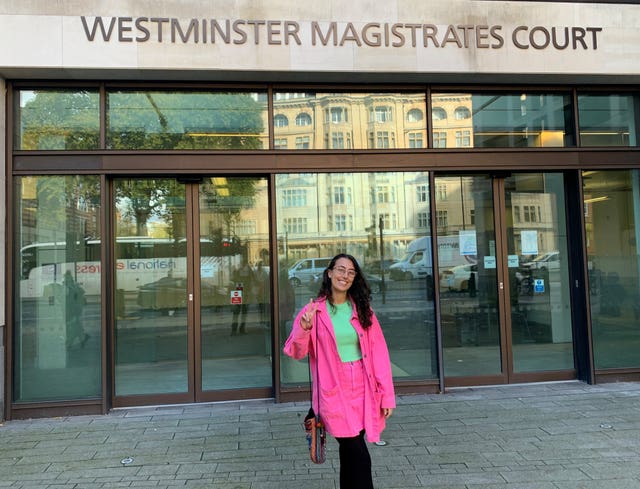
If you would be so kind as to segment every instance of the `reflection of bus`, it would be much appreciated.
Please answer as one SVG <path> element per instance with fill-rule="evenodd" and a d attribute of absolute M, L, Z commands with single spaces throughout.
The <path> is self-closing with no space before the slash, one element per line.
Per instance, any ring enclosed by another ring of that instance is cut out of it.
<path fill-rule="evenodd" d="M 62 283 L 65 272 L 69 270 L 87 295 L 95 295 L 100 293 L 101 263 L 100 265 L 101 240 L 87 240 L 76 243 L 76 247 L 68 249 L 65 242 L 34 243 L 21 248 L 19 257 L 21 265 L 20 290 L 22 298 L 41 297 L 45 286 L 52 283 Z M 186 277 L 186 240 L 175 241 L 167 238 L 135 237 L 117 237 L 116 242 L 116 287 L 127 292 L 135 292 L 140 287 L 164 277 Z M 218 244 L 209 240 L 202 239 L 200 245 L 202 280 L 213 285 L 227 285 L 232 268 L 238 265 L 241 251 L 239 244 L 233 240 L 227 240 Z"/>

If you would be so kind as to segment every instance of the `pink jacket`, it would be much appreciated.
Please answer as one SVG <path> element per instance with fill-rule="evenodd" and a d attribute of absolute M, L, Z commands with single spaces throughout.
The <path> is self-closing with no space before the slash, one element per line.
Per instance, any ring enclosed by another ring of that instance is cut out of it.
<path fill-rule="evenodd" d="M 319 300 L 314 327 L 309 331 L 305 331 L 300 324 L 300 319 L 308 305 L 299 312 L 294 322 L 292 331 L 284 346 L 284 353 L 295 359 L 301 359 L 309 354 L 313 386 L 313 406 L 316 413 L 320 413 L 328 432 L 335 437 L 352 437 L 359 433 L 360 420 L 350 418 L 351 409 L 347 409 L 347 400 L 338 388 L 340 384 L 337 374 L 341 371 L 337 367 L 341 361 L 339 356 L 332 324 L 327 309 L 326 300 Z M 379 322 L 374 314 L 372 318 L 372 325 L 366 329 L 361 326 L 354 306 L 351 322 L 359 337 L 363 363 L 367 382 L 365 386 L 364 422 L 367 440 L 373 442 L 380 440 L 380 433 L 384 430 L 386 423 L 382 413 L 382 408 L 395 408 L 395 397 L 388 349 Z M 320 380 L 319 399 L 316 387 L 316 366 Z M 317 330 L 317 346 L 315 327 Z"/>

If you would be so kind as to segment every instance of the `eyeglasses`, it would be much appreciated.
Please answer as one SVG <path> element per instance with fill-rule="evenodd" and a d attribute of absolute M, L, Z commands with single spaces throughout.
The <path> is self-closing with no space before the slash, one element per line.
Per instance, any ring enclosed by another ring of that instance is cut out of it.
<path fill-rule="evenodd" d="M 354 277 L 358 274 L 357 273 L 354 269 L 348 269 L 344 267 L 334 267 L 333 269 L 334 273 L 336 273 L 341 276 L 346 276 L 351 279 L 356 278 Z"/>

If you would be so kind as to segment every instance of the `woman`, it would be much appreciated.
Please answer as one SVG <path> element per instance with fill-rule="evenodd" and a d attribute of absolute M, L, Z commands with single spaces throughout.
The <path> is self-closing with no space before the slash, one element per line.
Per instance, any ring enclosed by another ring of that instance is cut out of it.
<path fill-rule="evenodd" d="M 396 404 L 388 350 L 378 321 L 370 306 L 370 289 L 355 258 L 346 254 L 339 254 L 333 258 L 323 275 L 322 284 L 317 299 L 312 301 L 299 312 L 284 348 L 285 353 L 295 359 L 300 359 L 309 354 L 313 383 L 313 409 L 321 416 L 328 433 L 335 437 L 339 444 L 340 468 L 340 488 L 345 489 L 373 489 L 371 460 L 364 438 L 371 442 L 379 441 L 381 433 Z"/>

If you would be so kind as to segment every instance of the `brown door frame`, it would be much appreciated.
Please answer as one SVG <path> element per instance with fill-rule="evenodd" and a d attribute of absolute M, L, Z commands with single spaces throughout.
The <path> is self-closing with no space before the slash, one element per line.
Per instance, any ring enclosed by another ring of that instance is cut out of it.
<path fill-rule="evenodd" d="M 502 374 L 505 383 L 510 383 L 513 375 L 513 358 L 512 339 L 511 316 L 509 307 L 510 301 L 510 287 L 508 273 L 507 241 L 506 224 L 506 205 L 504 179 L 505 174 L 491 174 L 492 181 L 494 216 L 494 224 L 496 243 L 496 278 L 498 286 L 497 296 L 498 300 L 500 343 L 502 368 Z"/>

